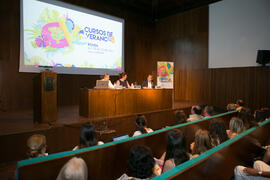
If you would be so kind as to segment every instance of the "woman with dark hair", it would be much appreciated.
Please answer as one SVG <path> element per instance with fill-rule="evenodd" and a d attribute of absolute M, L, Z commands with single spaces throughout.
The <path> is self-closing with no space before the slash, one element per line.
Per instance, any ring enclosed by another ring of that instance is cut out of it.
<path fill-rule="evenodd" d="M 124 88 L 130 88 L 130 86 L 127 80 L 127 73 L 123 72 L 119 74 L 119 80 L 116 81 L 116 85 L 118 86 L 122 86 Z"/>
<path fill-rule="evenodd" d="M 183 110 L 179 110 L 174 113 L 176 119 L 178 123 L 185 123 L 187 121 L 187 117 L 184 111 Z"/>
<path fill-rule="evenodd" d="M 220 144 L 229 139 L 227 134 L 224 122 L 223 123 L 222 119 L 215 119 L 210 122 L 209 131 L 211 139 L 212 145 L 212 146 L 216 146 Z"/>
<path fill-rule="evenodd" d="M 252 114 L 250 109 L 248 108 L 243 108 L 238 112 L 237 117 L 240 118 L 243 122 L 245 127 L 248 129 L 252 127 L 256 126 L 256 122 L 254 120 L 254 116 Z"/>
<path fill-rule="evenodd" d="M 176 129 L 174 130 L 173 130 L 168 133 L 168 137 L 166 153 L 162 170 L 162 172 L 165 172 L 186 161 L 190 159 L 190 157 L 186 150 L 186 140 L 184 135 L 182 131 Z"/>
<path fill-rule="evenodd" d="M 257 124 L 258 124 L 264 121 L 265 119 L 266 121 L 266 112 L 262 110 L 256 110 L 254 113 L 254 118 Z"/>
<path fill-rule="evenodd" d="M 211 139 L 208 131 L 200 129 L 196 131 L 195 136 L 195 140 L 190 146 L 190 148 L 192 152 L 193 156 L 192 156 L 193 158 L 196 157 L 201 154 L 212 148 L 211 141 Z"/>
<path fill-rule="evenodd" d="M 136 124 L 138 128 L 138 131 L 135 131 L 133 135 L 133 136 L 137 136 L 143 134 L 152 132 L 154 131 L 150 128 L 147 128 L 147 126 L 146 119 L 144 115 L 138 115 L 136 118 Z"/>
<path fill-rule="evenodd" d="M 138 146 L 133 146 L 130 150 L 128 161 L 128 173 L 131 177 L 130 178 L 127 174 L 123 174 L 118 180 L 138 179 L 149 179 L 154 176 L 153 174 L 154 164 L 155 162 L 150 149 L 146 146 L 140 145 L 136 145 Z"/>
<path fill-rule="evenodd" d="M 80 145 L 75 147 L 73 150 L 75 150 L 87 147 L 98 145 L 105 144 L 101 141 L 98 141 L 97 138 L 95 130 L 93 125 L 89 123 L 85 123 L 85 125 L 84 123 L 81 129 L 80 138 Z"/>

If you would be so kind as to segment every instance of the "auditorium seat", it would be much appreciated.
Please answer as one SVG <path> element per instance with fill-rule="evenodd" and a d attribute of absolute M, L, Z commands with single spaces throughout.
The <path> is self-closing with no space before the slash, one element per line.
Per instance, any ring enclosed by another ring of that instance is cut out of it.
<path fill-rule="evenodd" d="M 74 151 L 70 151 L 54 154 L 44 157 L 35 158 L 18 162 L 17 169 L 17 174 L 19 179 L 54 179 L 61 168 L 70 158 L 74 156 L 81 157 L 86 161 L 88 168 L 89 178 L 94 179 L 115 179 L 121 176 L 126 170 L 128 155 L 130 149 L 133 145 L 138 144 L 146 145 L 151 148 L 155 157 L 160 157 L 166 149 L 167 133 L 172 129 L 180 129 L 185 135 L 187 139 L 188 144 L 193 141 L 196 130 L 200 128 L 208 129 L 211 119 L 218 117 L 223 118 L 227 127 L 228 127 L 229 121 L 232 116 L 236 115 L 237 111 L 232 111 L 234 112 L 229 112 L 203 119 L 195 121 L 177 125 L 155 131 L 155 132 L 150 133 L 115 142 L 110 142 L 103 145 L 97 146 L 81 149 Z M 39 175 L 42 174 L 42 177 Z"/>
<path fill-rule="evenodd" d="M 200 179 L 215 180 L 217 179 L 222 180 L 227 180 L 232 178 L 234 174 L 234 167 L 238 165 L 252 166 L 254 160 L 258 155 L 262 153 L 262 148 L 258 145 L 264 145 L 269 144 L 270 134 L 269 135 L 270 127 L 270 118 L 256 127 L 251 128 L 242 133 L 237 136 L 202 154 L 200 156 L 182 164 L 177 166 L 173 169 L 166 172 L 160 176 L 153 178 L 153 180 L 166 179 L 177 179 L 181 180 L 185 179 L 194 180 Z"/>

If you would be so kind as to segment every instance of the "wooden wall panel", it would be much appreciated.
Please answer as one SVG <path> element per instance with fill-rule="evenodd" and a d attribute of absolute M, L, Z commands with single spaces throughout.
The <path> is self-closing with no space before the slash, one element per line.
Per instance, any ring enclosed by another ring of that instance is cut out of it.
<path fill-rule="evenodd" d="M 205 7 L 198 9 L 166 18 L 157 22 L 155 28 L 155 41 L 152 52 L 153 61 L 158 60 L 166 60 L 175 62 L 175 78 L 174 101 L 187 101 L 212 104 L 221 107 L 225 107 L 227 103 L 234 102 L 239 98 L 243 99 L 250 108 L 255 109 L 270 105 L 270 67 L 257 67 L 235 68 L 208 69 L 208 7 Z"/>
<path fill-rule="evenodd" d="M 33 79 L 38 75 L 34 73 L 19 73 L 20 25 L 20 0 L 11 0 L 9 1 L 1 1 L 0 5 L 1 21 L 4 26 L 0 30 L 2 35 L 0 46 L 0 67 L 0 110 L 7 111 L 26 109 L 31 109 L 33 105 Z M 129 81 L 133 82 L 137 81 L 139 84 L 144 79 L 148 72 L 152 72 L 154 67 L 151 59 L 152 25 L 147 23 L 140 15 L 136 16 L 132 15 L 124 10 L 120 12 L 115 10 L 115 7 L 109 7 L 99 1 L 87 1 L 63 0 L 63 1 L 102 12 L 114 15 L 125 19 L 125 68 L 129 75 Z M 99 76 L 81 75 L 68 75 L 58 74 L 58 106 L 69 105 L 79 105 L 79 91 L 81 87 L 87 87 L 91 88 L 95 86 L 96 79 L 100 78 Z M 113 82 L 117 80 L 117 77 L 112 77 Z"/>

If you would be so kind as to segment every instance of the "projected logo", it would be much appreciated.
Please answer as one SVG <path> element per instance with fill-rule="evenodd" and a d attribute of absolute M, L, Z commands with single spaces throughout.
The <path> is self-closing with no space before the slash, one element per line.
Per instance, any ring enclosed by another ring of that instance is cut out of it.
<path fill-rule="evenodd" d="M 72 44 L 79 43 L 83 36 L 83 32 L 79 26 L 75 25 L 73 21 L 69 17 L 65 16 L 59 16 L 59 12 L 55 10 L 50 11 L 46 8 L 41 14 L 36 24 L 34 24 L 32 29 L 24 30 L 30 33 L 28 34 L 32 36 L 29 38 L 35 40 L 30 43 L 35 48 L 41 48 L 48 53 L 56 52 L 61 50 L 64 53 L 68 53 L 73 51 L 73 47 Z"/>

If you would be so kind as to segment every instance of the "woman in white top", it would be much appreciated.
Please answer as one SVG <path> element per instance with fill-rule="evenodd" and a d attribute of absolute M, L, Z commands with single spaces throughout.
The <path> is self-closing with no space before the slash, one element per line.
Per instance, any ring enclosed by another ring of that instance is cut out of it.
<path fill-rule="evenodd" d="M 77 146 L 72 149 L 75 150 L 87 147 L 98 145 L 105 144 L 101 141 L 98 141 L 97 139 L 95 130 L 93 125 L 89 123 L 85 123 L 85 125 L 84 123 L 81 129 L 80 138 L 80 145 Z"/>
<path fill-rule="evenodd" d="M 146 119 L 144 115 L 138 115 L 136 118 L 136 124 L 138 128 L 138 131 L 135 131 L 133 135 L 133 136 L 137 136 L 143 134 L 152 132 L 154 131 L 150 128 L 147 128 L 146 123 Z"/>

